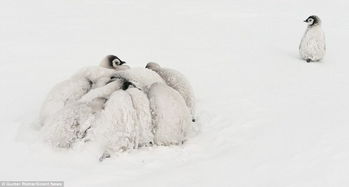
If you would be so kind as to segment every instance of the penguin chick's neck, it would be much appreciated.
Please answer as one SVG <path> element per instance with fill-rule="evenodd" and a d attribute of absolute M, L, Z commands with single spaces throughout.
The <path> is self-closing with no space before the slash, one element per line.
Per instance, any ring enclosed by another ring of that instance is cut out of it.
<path fill-rule="evenodd" d="M 320 28 L 320 25 L 315 25 L 311 26 L 308 26 L 307 29 L 316 29 Z"/>
<path fill-rule="evenodd" d="M 308 28 L 319 27 L 321 26 L 321 22 L 319 21 L 310 25 L 308 25 Z"/>
<path fill-rule="evenodd" d="M 319 24 L 315 24 L 317 25 L 313 25 L 311 26 L 310 24 L 307 28 L 307 32 L 309 30 L 315 30 L 313 31 L 317 30 L 321 30 L 321 25 Z"/>

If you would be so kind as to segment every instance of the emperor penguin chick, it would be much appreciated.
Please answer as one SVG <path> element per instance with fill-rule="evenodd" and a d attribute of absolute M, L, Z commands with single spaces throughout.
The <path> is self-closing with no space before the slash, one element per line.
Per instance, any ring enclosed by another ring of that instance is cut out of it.
<path fill-rule="evenodd" d="M 63 108 L 65 106 L 78 100 L 92 89 L 103 86 L 113 77 L 116 72 L 115 70 L 103 68 L 98 66 L 88 67 L 84 68 L 70 78 L 59 83 L 53 87 L 47 96 L 41 108 L 40 115 L 40 126 L 42 126 L 47 118 Z"/>
<path fill-rule="evenodd" d="M 177 91 L 183 98 L 192 116 L 192 120 L 194 123 L 196 119 L 195 112 L 195 98 L 193 90 L 189 82 L 182 73 L 172 69 L 160 67 L 160 65 L 156 63 L 152 62 L 151 62 L 146 65 L 146 68 L 150 69 L 154 71 L 160 75 L 162 79 L 166 82 L 166 84 Z"/>
<path fill-rule="evenodd" d="M 100 63 L 100 66 L 106 68 L 110 69 L 114 69 L 118 71 L 121 70 L 125 70 L 131 68 L 127 65 L 124 64 L 127 62 L 123 61 L 116 56 L 114 55 L 106 55 L 108 56 L 104 57 Z"/>
<path fill-rule="evenodd" d="M 125 80 L 118 79 L 102 87 L 93 89 L 89 92 L 83 96 L 78 101 L 74 101 L 68 104 L 58 111 L 53 115 L 49 116 L 45 121 L 45 123 L 41 130 L 41 133 L 44 141 L 50 144 L 54 147 L 63 148 L 70 148 L 78 142 L 86 137 L 88 131 L 91 127 L 99 113 L 103 110 L 104 104 L 107 100 L 110 95 L 116 90 L 120 89 L 124 81 Z"/>
<path fill-rule="evenodd" d="M 135 87 L 133 86 L 135 85 L 130 85 L 126 90 L 126 91 L 130 96 L 136 113 L 135 128 L 137 135 L 136 148 L 139 147 L 149 146 L 153 144 L 153 140 L 154 136 L 152 133 L 152 118 L 150 108 L 150 103 L 148 98 L 146 94 L 141 90 Z"/>
<path fill-rule="evenodd" d="M 136 112 L 133 106 L 132 98 L 126 91 L 122 90 L 117 90 L 111 95 L 105 104 L 105 108 L 101 112 L 92 126 L 91 137 L 96 142 L 98 147 L 103 151 L 103 155 L 100 158 L 100 162 L 106 158 L 110 157 L 113 153 L 125 151 L 137 147 L 137 132 L 135 127 L 136 123 Z"/>
<path fill-rule="evenodd" d="M 319 17 L 315 15 L 313 15 L 308 17 L 305 21 L 308 25 L 300 44 L 299 49 L 301 57 L 309 63 L 309 62 L 316 61 L 320 61 L 324 56 L 326 51 L 325 36 L 321 28 L 321 21 Z"/>
<path fill-rule="evenodd" d="M 103 150 L 103 154 L 100 158 L 101 161 L 115 153 L 125 151 L 131 149 L 136 149 L 140 147 L 150 146 L 153 145 L 153 140 L 154 136 L 152 133 L 152 119 L 149 100 L 146 94 L 132 83 L 130 82 L 124 82 L 122 88 L 122 89 L 115 91 L 107 101 L 104 108 L 101 112 L 92 128 L 92 138 L 96 139 L 97 145 Z"/>
<path fill-rule="evenodd" d="M 153 84 L 149 89 L 147 94 L 150 102 L 150 106 L 151 110 L 153 127 L 154 139 L 154 143 L 157 145 L 173 145 L 182 144 L 190 135 L 192 131 L 191 115 L 188 109 L 182 96 L 174 89 L 163 83 L 158 83 Z"/>

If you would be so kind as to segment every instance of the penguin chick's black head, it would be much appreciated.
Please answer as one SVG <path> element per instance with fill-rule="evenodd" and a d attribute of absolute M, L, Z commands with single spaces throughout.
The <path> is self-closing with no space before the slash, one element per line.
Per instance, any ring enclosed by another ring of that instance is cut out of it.
<path fill-rule="evenodd" d="M 137 87 L 131 82 L 127 81 L 123 83 L 125 84 L 122 85 L 122 90 L 126 90 L 130 87 Z"/>
<path fill-rule="evenodd" d="M 160 68 L 160 65 L 154 62 L 149 62 L 146 66 L 145 68 L 153 70 L 156 69 Z"/>
<path fill-rule="evenodd" d="M 304 22 L 308 23 L 309 26 L 313 26 L 318 25 L 322 22 L 321 21 L 319 17 L 315 15 L 312 15 L 308 17 Z"/>
<path fill-rule="evenodd" d="M 109 55 L 107 56 L 108 62 L 110 67 L 113 67 L 124 64 L 127 62 L 123 61 L 116 56 L 114 55 Z"/>

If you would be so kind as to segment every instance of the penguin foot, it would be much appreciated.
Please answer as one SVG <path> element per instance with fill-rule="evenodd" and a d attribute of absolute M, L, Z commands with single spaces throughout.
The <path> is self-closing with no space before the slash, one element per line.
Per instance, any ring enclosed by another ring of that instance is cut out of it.
<path fill-rule="evenodd" d="M 306 62 L 309 63 L 311 62 L 311 59 L 306 59 Z"/>
<path fill-rule="evenodd" d="M 104 159 L 112 157 L 111 156 L 109 153 L 105 152 L 103 154 L 99 159 L 99 160 L 101 163 Z"/>

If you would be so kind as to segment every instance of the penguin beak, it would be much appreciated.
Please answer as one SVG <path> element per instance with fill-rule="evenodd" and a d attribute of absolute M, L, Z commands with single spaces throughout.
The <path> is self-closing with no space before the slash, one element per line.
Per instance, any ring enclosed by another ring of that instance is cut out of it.
<path fill-rule="evenodd" d="M 304 22 L 307 22 L 307 20 L 304 20 Z"/>
<path fill-rule="evenodd" d="M 120 65 L 122 65 L 126 63 L 125 61 L 120 61 Z"/>

